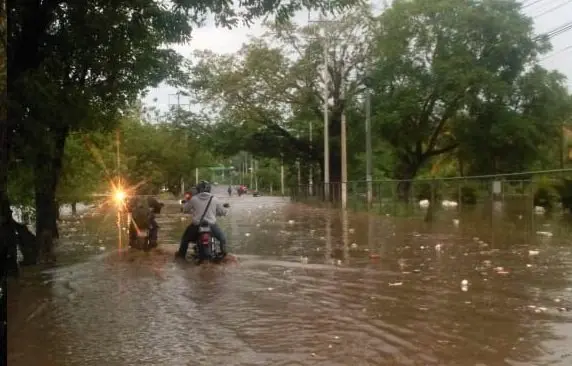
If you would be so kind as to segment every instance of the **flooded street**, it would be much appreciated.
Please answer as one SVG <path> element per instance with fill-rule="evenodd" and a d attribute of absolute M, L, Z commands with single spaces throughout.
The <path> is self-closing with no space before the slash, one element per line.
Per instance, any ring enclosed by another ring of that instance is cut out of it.
<path fill-rule="evenodd" d="M 500 211 L 491 216 L 476 212 L 459 214 L 453 210 L 438 213 L 439 220 L 434 223 L 326 209 L 291 203 L 282 197 L 231 197 L 229 217 L 219 220 L 228 237 L 230 251 L 238 255 L 238 264 L 196 266 L 172 261 L 185 222 L 173 201 L 158 218 L 160 250 L 150 253 L 119 251 L 116 217 L 85 214 L 84 218 L 63 223 L 58 266 L 50 269 L 26 268 L 22 278 L 9 284 L 9 365 L 110 365 L 554 365 L 572 365 L 572 235 L 565 219 Z M 122 232 L 122 247 L 127 235 Z"/>

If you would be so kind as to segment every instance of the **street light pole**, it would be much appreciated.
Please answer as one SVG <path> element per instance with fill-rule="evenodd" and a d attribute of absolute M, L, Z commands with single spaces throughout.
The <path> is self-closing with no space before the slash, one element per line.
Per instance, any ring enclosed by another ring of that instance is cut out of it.
<path fill-rule="evenodd" d="M 329 168 L 330 161 L 329 156 L 329 119 L 328 115 L 329 103 L 329 87 L 328 54 L 329 44 L 326 31 L 324 31 L 325 44 L 324 49 L 324 88 L 323 92 L 324 126 L 324 152 L 323 150 L 324 158 L 324 190 L 325 196 L 329 201 L 330 166 Z"/>
<path fill-rule="evenodd" d="M 313 194 L 313 171 L 312 160 L 310 160 L 309 165 L 309 195 L 312 196 Z M 313 151 L 312 140 L 313 136 L 313 125 L 312 121 L 310 121 L 309 126 L 309 135 L 310 147 L 311 151 Z"/>
<path fill-rule="evenodd" d="M 329 199 L 330 167 L 329 130 L 329 119 L 328 115 L 329 109 L 329 72 L 328 68 L 329 62 L 329 40 L 327 30 L 324 28 L 323 42 L 324 62 L 323 79 L 324 83 L 323 90 L 323 104 L 324 126 L 323 168 L 324 180 L 324 192 L 325 198 Z M 310 23 L 320 23 L 320 24 L 333 22 L 332 21 L 324 20 L 321 12 L 318 22 L 309 20 Z"/>
<path fill-rule="evenodd" d="M 366 170 L 367 192 L 367 198 L 368 210 L 371 206 L 373 197 L 372 176 L 372 144 L 371 137 L 372 139 L 371 124 L 371 96 L 369 88 L 366 91 L 366 101 L 365 105 L 366 113 L 365 129 L 366 137 Z"/>
<path fill-rule="evenodd" d="M 341 205 L 342 210 L 346 210 L 347 206 L 347 149 L 346 126 L 346 114 L 344 109 L 341 116 Z"/>
<path fill-rule="evenodd" d="M 281 170 L 280 174 L 281 186 L 281 195 L 283 196 L 285 195 L 284 178 L 284 167 L 283 156 L 281 156 Z"/>

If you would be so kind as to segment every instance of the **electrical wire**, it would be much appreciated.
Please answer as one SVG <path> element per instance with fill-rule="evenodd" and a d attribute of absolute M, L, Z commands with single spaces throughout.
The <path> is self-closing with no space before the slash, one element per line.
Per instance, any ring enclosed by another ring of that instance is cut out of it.
<path fill-rule="evenodd" d="M 572 3 L 570 0 L 555 6 L 537 15 L 533 16 L 533 19 L 535 19 L 550 13 L 564 6 L 568 5 Z"/>
<path fill-rule="evenodd" d="M 544 57 L 539 60 L 539 61 L 543 61 L 551 58 L 566 51 L 571 50 L 572 50 L 572 45 L 571 45 L 569 46 L 568 46 Z"/>
<path fill-rule="evenodd" d="M 549 39 L 553 38 L 566 32 L 572 29 L 572 21 L 565 23 L 547 32 L 539 35 L 535 38 L 537 39 L 543 36 L 545 36 Z"/>
<path fill-rule="evenodd" d="M 537 0 L 535 1 L 530 2 L 532 3 L 527 3 L 525 2 L 521 8 L 523 9 L 534 5 L 541 2 L 546 1 L 544 0 Z"/>

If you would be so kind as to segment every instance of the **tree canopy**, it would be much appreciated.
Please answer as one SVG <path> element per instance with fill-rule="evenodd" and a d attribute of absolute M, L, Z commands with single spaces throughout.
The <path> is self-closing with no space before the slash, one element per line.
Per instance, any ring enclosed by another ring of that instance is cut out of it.
<path fill-rule="evenodd" d="M 285 159 L 291 163 L 299 159 L 310 165 L 322 164 L 323 130 L 323 89 L 326 81 L 330 96 L 328 100 L 332 182 L 340 179 L 339 139 L 341 114 L 346 113 L 349 128 L 348 139 L 350 179 L 363 179 L 364 91 L 371 92 L 373 144 L 377 175 L 400 179 L 411 179 L 426 170 L 442 156 L 454 157 L 462 165 L 461 174 L 499 173 L 522 170 L 535 166 L 547 167 L 555 155 L 549 151 L 560 134 L 562 121 L 570 116 L 571 100 L 562 75 L 538 66 L 538 56 L 551 50 L 548 37 L 534 34 L 533 21 L 521 13 L 520 4 L 514 1 L 448 0 L 397 0 L 379 15 L 375 15 L 366 7 L 353 8 L 332 22 L 308 25 L 284 24 L 279 25 L 267 24 L 267 34 L 259 38 L 253 38 L 233 55 L 218 55 L 208 51 L 197 52 L 197 60 L 190 69 L 188 90 L 217 114 L 215 133 L 219 134 L 218 146 L 225 154 L 245 150 L 260 156 Z M 329 61 L 325 80 L 323 65 L 325 44 Z M 225 136 L 240 136 L 239 142 L 225 140 Z M 313 142 L 309 141 L 310 123 L 313 127 Z"/>

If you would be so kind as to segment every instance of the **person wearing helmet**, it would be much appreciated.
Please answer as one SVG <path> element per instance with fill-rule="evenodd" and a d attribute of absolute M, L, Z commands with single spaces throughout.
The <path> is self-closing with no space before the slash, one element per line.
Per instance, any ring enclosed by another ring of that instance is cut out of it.
<path fill-rule="evenodd" d="M 201 218 L 204 214 L 203 220 L 209 223 L 214 237 L 220 242 L 221 251 L 224 257 L 226 254 L 226 239 L 223 232 L 216 222 L 216 218 L 227 214 L 228 204 L 221 204 L 215 196 L 211 194 L 211 185 L 206 181 L 201 181 L 196 187 L 198 192 L 189 201 L 185 202 L 183 209 L 183 213 L 188 213 L 192 215 L 192 222 L 186 229 L 181 239 L 180 246 L 176 254 L 178 258 L 185 258 L 188 250 L 189 242 L 196 242 L 198 235 L 198 230 Z"/>

